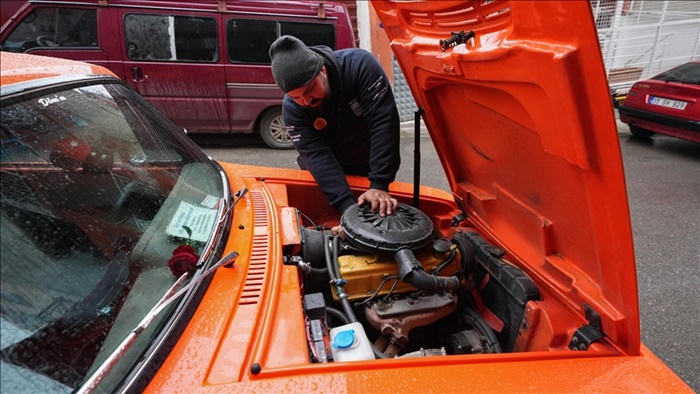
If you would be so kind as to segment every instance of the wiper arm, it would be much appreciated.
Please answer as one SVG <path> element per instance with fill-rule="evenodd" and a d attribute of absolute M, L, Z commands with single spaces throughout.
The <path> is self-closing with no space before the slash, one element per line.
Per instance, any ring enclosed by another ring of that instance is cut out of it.
<path fill-rule="evenodd" d="M 145 329 L 149 326 L 161 311 L 162 311 L 175 300 L 211 274 L 218 268 L 224 265 L 232 265 L 238 256 L 238 252 L 232 251 L 223 257 L 216 263 L 205 271 L 199 276 L 183 287 L 177 290 L 189 276 L 187 272 L 182 275 L 178 279 L 167 291 L 164 295 L 145 316 L 142 320 L 119 345 L 84 384 L 76 392 L 76 394 L 83 394 L 92 393 L 105 376 L 112 369 Z"/>
<path fill-rule="evenodd" d="M 227 209 L 225 213 L 221 216 L 221 218 L 219 222 L 220 223 L 226 218 L 228 214 L 243 197 L 248 191 L 249 190 L 245 187 L 244 187 L 236 193 L 237 199 L 231 203 L 231 204 Z"/>

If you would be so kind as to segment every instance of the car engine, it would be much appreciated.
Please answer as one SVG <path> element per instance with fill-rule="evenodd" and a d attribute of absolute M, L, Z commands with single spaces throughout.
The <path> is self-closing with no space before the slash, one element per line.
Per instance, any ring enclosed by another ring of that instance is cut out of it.
<path fill-rule="evenodd" d="M 438 236 L 433 223 L 425 213 L 409 205 L 401 204 L 393 214 L 382 218 L 367 205 L 350 207 L 341 217 L 341 225 L 346 239 L 331 235 L 329 230 L 310 227 L 301 228 L 302 250 L 299 255 L 285 257 L 285 264 L 297 265 L 303 278 L 303 300 L 310 358 L 313 362 L 348 361 L 381 358 L 398 358 L 458 354 L 512 352 L 522 322 L 526 303 L 540 298 L 537 286 L 523 271 L 503 259 L 504 251 L 489 244 L 473 229 L 461 228 L 449 239 Z"/>

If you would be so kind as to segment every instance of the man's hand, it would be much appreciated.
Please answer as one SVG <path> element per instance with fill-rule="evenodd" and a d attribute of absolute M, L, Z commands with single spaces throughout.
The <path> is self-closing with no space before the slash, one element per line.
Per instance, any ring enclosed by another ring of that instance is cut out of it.
<path fill-rule="evenodd" d="M 339 237 L 343 240 L 346 240 L 346 235 L 345 237 L 344 231 L 341 225 L 338 225 L 331 228 L 331 235 L 334 236 L 341 236 Z"/>
<path fill-rule="evenodd" d="M 398 207 L 398 202 L 395 198 L 391 197 L 389 193 L 385 191 L 376 189 L 369 189 L 358 198 L 358 205 L 361 206 L 366 203 L 370 203 L 372 212 L 379 212 L 380 217 L 384 217 L 387 215 L 391 215 Z"/>

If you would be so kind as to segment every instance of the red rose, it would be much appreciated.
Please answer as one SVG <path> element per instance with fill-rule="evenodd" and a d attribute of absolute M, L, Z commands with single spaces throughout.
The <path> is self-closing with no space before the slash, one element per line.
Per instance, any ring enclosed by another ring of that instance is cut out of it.
<path fill-rule="evenodd" d="M 180 245 L 173 251 L 173 255 L 168 262 L 168 265 L 174 275 L 179 278 L 181 276 L 186 272 L 191 275 L 195 272 L 197 263 L 199 259 L 199 255 L 195 253 L 194 248 L 190 245 Z"/>

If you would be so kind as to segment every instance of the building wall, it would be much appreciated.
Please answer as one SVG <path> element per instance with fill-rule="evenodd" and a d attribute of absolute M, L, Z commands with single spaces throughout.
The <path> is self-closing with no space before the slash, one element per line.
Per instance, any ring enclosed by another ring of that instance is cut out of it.
<path fill-rule="evenodd" d="M 368 1 L 357 1 L 358 29 L 360 47 L 369 51 L 378 59 L 384 70 L 389 78 L 393 88 L 399 114 L 401 121 L 406 121 L 413 120 L 416 105 L 412 95 L 397 63 L 394 58 L 389 41 L 383 29 L 376 13 L 371 5 Z"/>

